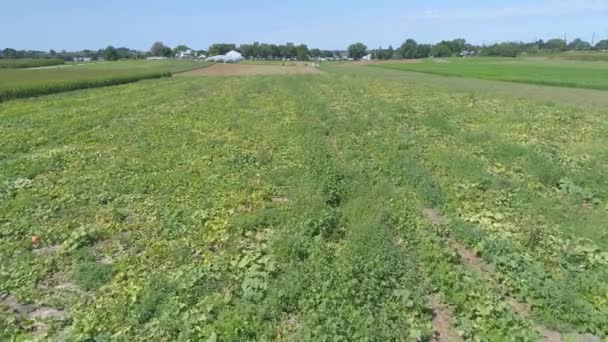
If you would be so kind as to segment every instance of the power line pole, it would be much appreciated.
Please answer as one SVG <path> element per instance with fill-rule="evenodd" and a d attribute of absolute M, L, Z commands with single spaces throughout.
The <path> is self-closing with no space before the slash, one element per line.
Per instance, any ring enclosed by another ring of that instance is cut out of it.
<path fill-rule="evenodd" d="M 593 46 L 591 47 L 595 46 L 595 38 L 596 34 L 597 33 L 593 32 L 591 45 Z"/>

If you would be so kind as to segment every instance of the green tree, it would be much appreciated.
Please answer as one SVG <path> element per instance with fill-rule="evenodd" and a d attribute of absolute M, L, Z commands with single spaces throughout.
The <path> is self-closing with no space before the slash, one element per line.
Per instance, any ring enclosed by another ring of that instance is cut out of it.
<path fill-rule="evenodd" d="M 310 52 L 306 44 L 301 44 L 296 47 L 296 56 L 297 60 L 302 61 L 308 60 L 309 58 Z"/>
<path fill-rule="evenodd" d="M 154 56 L 160 57 L 161 56 L 165 56 L 167 48 L 168 48 L 164 43 L 160 42 L 155 42 L 150 49 L 150 53 Z"/>
<path fill-rule="evenodd" d="M 322 53 L 320 49 L 315 48 L 310 50 L 310 56 L 314 58 L 317 58 L 322 56 Z"/>
<path fill-rule="evenodd" d="M 104 60 L 109 61 L 115 61 L 119 59 L 119 57 L 116 49 L 112 46 L 109 46 L 105 48 L 103 53 L 104 59 Z"/>
<path fill-rule="evenodd" d="M 601 50 L 608 50 L 608 40 L 600 40 L 595 46 L 596 49 Z"/>
<path fill-rule="evenodd" d="M 561 39 L 551 39 L 544 44 L 545 49 L 547 49 L 557 51 L 564 51 L 567 49 L 567 45 L 565 41 Z"/>
<path fill-rule="evenodd" d="M 348 47 L 348 56 L 351 58 L 356 59 L 360 59 L 366 55 L 367 53 L 367 46 L 362 43 L 358 42 L 353 44 Z"/>
<path fill-rule="evenodd" d="M 592 47 L 591 44 L 579 38 L 578 38 L 574 40 L 569 44 L 568 45 L 568 50 L 586 51 L 591 50 Z"/>
<path fill-rule="evenodd" d="M 232 50 L 236 50 L 236 45 L 234 44 L 217 43 L 212 45 L 209 48 L 209 54 L 210 56 L 223 55 L 231 51 Z"/>
<path fill-rule="evenodd" d="M 173 54 L 176 55 L 182 52 L 188 51 L 191 50 L 188 46 L 184 45 L 179 45 L 173 49 Z"/>
<path fill-rule="evenodd" d="M 390 46 L 389 44 L 389 48 L 385 51 L 385 59 L 390 59 L 394 58 L 395 54 L 395 51 L 391 44 Z"/>
<path fill-rule="evenodd" d="M 18 58 L 18 53 L 15 49 L 9 48 L 4 48 L 6 49 L 2 50 L 2 57 L 4 58 L 11 59 Z"/>
<path fill-rule="evenodd" d="M 481 48 L 480 54 L 484 56 L 507 57 L 515 57 L 520 54 L 523 50 L 524 45 L 520 43 L 500 43 L 489 46 Z"/>
<path fill-rule="evenodd" d="M 448 57 L 452 55 L 452 51 L 450 49 L 446 44 L 441 43 L 435 45 L 431 47 L 430 51 L 430 55 L 434 57 Z"/>
<path fill-rule="evenodd" d="M 416 41 L 412 39 L 407 39 L 400 47 L 398 50 L 398 54 L 400 58 L 406 59 L 410 59 L 415 58 L 415 52 L 417 48 L 418 45 Z"/>
<path fill-rule="evenodd" d="M 414 51 L 413 58 L 426 58 L 430 56 L 431 45 L 427 44 L 419 44 Z"/>

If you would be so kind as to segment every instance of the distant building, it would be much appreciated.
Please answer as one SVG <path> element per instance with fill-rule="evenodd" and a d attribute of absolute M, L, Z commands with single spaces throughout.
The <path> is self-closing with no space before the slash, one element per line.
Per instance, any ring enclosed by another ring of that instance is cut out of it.
<path fill-rule="evenodd" d="M 73 60 L 76 61 L 84 62 L 88 62 L 92 61 L 92 57 L 74 57 Z"/>
<path fill-rule="evenodd" d="M 371 61 L 372 57 L 372 55 L 370 54 L 367 55 L 361 58 L 362 61 Z"/>
<path fill-rule="evenodd" d="M 194 58 L 195 56 L 195 54 L 192 49 L 191 51 L 189 48 L 189 50 L 181 51 L 175 56 L 178 58 Z"/>

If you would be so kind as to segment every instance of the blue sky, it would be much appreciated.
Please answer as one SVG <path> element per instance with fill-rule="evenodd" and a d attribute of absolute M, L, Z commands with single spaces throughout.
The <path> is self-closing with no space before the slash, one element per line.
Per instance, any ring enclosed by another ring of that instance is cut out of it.
<path fill-rule="evenodd" d="M 431 0 L 427 1 L 371 0 L 334 1 L 330 0 L 281 1 L 261 0 L 250 1 L 240 0 L 223 1 L 183 0 L 27 0 L 7 1 L 0 6 L 0 48 L 74 50 L 99 48 L 111 45 L 147 50 L 152 43 L 159 40 L 171 46 L 182 44 L 198 49 L 205 49 L 213 42 L 246 43 L 256 41 L 275 43 L 290 41 L 324 49 L 341 49 L 355 41 L 361 41 L 371 47 L 397 45 L 410 36 L 420 42 L 434 42 L 442 39 L 463 38 L 478 44 L 509 40 L 529 41 L 538 38 L 562 37 L 565 31 L 570 39 L 579 37 L 590 41 L 594 31 L 601 39 L 608 39 L 608 0 L 548 0 L 516 1 L 477 0 L 465 1 Z"/>

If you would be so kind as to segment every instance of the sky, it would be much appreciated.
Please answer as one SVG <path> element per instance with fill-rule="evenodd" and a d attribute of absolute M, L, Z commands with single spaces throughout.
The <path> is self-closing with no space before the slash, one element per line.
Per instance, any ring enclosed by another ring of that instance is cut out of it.
<path fill-rule="evenodd" d="M 501 41 L 528 41 L 561 37 L 567 32 L 568 39 L 581 38 L 590 42 L 595 31 L 597 39 L 608 39 L 608 0 L 536 0 L 520 1 L 472 0 L 468 1 L 438 0 L 417 1 L 397 0 L 300 0 L 296 1 L 258 0 L 205 1 L 201 0 L 24 0 L 15 1 L 3 0 L 0 9 L 0 48 L 48 50 L 67 50 L 98 49 L 109 45 L 146 50 L 157 40 L 171 46 L 183 44 L 195 49 L 206 49 L 211 43 L 220 42 L 241 44 L 255 41 L 271 43 L 303 43 L 321 49 L 344 49 L 351 43 L 360 41 L 371 47 L 399 46 L 406 38 L 413 38 L 419 42 L 432 43 L 445 39 L 464 38 L 475 44 L 489 44 Z"/>

